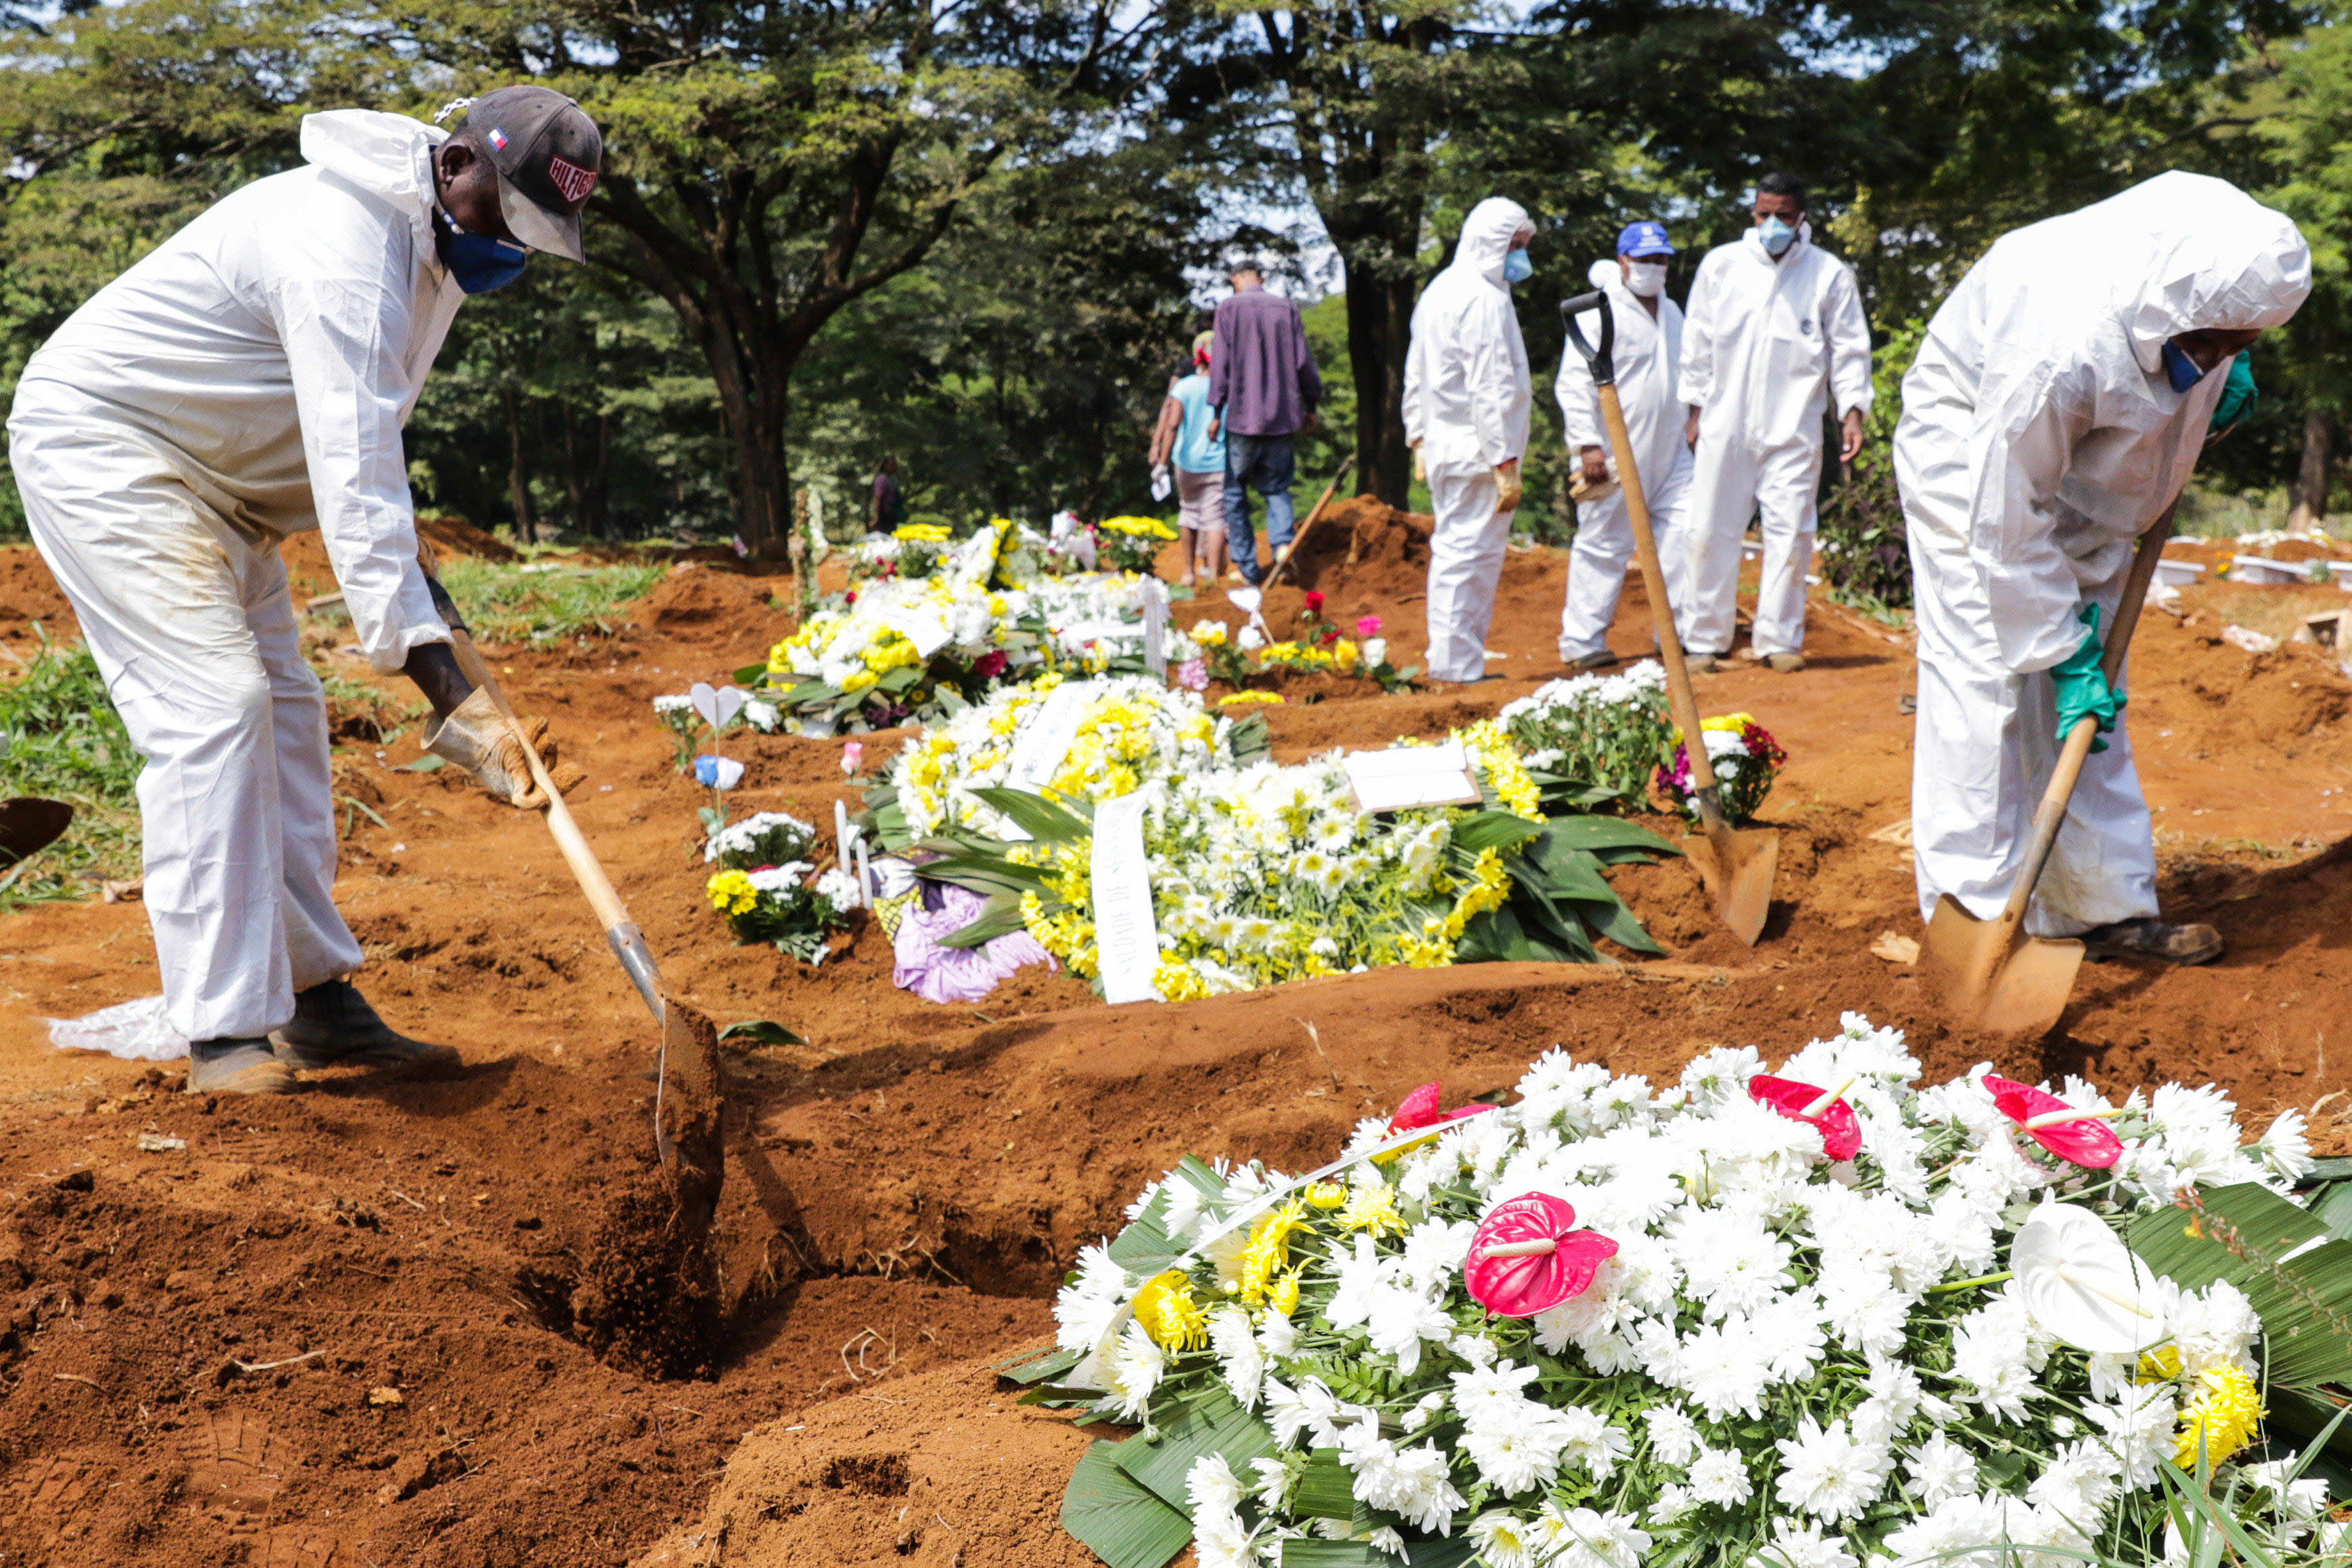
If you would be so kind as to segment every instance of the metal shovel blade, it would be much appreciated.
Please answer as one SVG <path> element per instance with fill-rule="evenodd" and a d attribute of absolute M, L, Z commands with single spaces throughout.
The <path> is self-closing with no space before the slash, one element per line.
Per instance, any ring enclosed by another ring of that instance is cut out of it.
<path fill-rule="evenodd" d="M 1683 849 L 1698 869 L 1720 920 L 1745 944 L 1754 946 L 1759 940 L 1768 915 L 1777 865 L 1779 835 L 1771 829 L 1732 830 L 1727 827 L 1714 834 L 1691 834 L 1683 840 Z"/>
<path fill-rule="evenodd" d="M 2056 1026 L 2068 1001 L 2085 952 L 2079 941 L 2035 938 L 2000 921 L 1979 921 L 1949 896 L 1941 896 L 1921 947 L 1919 966 L 1941 990 L 1950 1018 L 1960 1028 L 2039 1037 Z"/>
<path fill-rule="evenodd" d="M 51 844 L 66 831 L 74 818 L 74 808 L 67 803 L 38 797 L 15 797 L 0 802 L 0 869 L 14 865 Z"/>

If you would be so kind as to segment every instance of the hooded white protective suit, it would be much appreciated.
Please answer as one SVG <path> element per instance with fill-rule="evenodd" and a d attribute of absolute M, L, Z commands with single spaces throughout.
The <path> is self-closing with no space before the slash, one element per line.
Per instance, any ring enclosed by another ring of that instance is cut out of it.
<path fill-rule="evenodd" d="M 1500 510 L 1494 468 L 1524 455 L 1532 401 L 1529 365 L 1503 268 L 1512 237 L 1530 222 L 1523 207 L 1504 198 L 1487 198 L 1468 214 L 1452 262 L 1427 287 L 1414 308 L 1402 409 L 1409 443 L 1419 443 L 1435 517 L 1427 593 L 1428 677 L 1438 681 L 1474 681 L 1485 673 L 1485 645 L 1513 513 Z"/>
<path fill-rule="evenodd" d="M 1614 259 L 1594 262 L 1588 272 L 1591 286 L 1606 290 L 1612 307 L 1616 385 L 1671 600 L 1679 611 L 1683 596 L 1681 570 L 1686 551 L 1685 515 L 1694 462 L 1683 437 L 1683 413 L 1675 390 L 1684 321 L 1682 310 L 1661 290 L 1655 319 L 1626 287 Z M 1632 525 L 1622 489 L 1598 501 L 1580 505 L 1569 570 L 1559 647 L 1563 663 L 1604 650 L 1633 549 Z M 1588 365 L 1572 342 L 1567 342 L 1555 388 L 1571 462 L 1585 445 L 1611 449 L 1596 387 Z M 1597 342 L 1598 312 L 1588 312 L 1577 321 L 1587 341 Z"/>
<path fill-rule="evenodd" d="M 2185 394 L 2172 392 L 2160 358 L 2168 339 L 2199 328 L 2268 328 L 2287 321 L 2310 289 L 2310 252 L 2291 221 L 2220 179 L 2170 172 L 2085 209 L 2016 230 L 1993 245 L 1937 313 L 1904 386 L 1904 410 L 1893 447 L 1914 568 L 1919 658 L 1913 843 L 1923 919 L 1947 892 L 1979 919 L 1997 915 L 2019 870 L 2033 811 L 2058 754 L 2053 667 L 2081 644 L 2080 605 L 2099 603 L 2105 632 L 2128 567 L 2133 539 L 2154 522 L 2191 474 L 2225 380 L 2226 362 Z M 2060 936 L 2158 913 L 2151 826 L 2123 724 L 2086 763 L 2027 920 L 2034 934 Z"/>
<path fill-rule="evenodd" d="M 1730 647 L 1735 630 L 1739 542 L 1750 516 L 1759 514 L 1764 560 L 1750 642 L 1759 656 L 1799 651 L 1803 639 L 1805 577 L 1816 526 L 1815 499 L 1822 458 L 1822 419 L 1832 395 L 1837 410 L 1868 410 L 1872 402 L 1870 335 L 1855 280 L 1848 266 L 1813 246 L 1810 223 L 1800 223 L 1798 237 L 1776 263 L 1753 228 L 1738 241 L 1712 249 L 1701 263 L 1688 298 L 1680 381 L 1680 400 L 1701 410 L 1689 513 L 1687 606 L 1678 626 L 1693 652 L 1720 655 Z"/>
<path fill-rule="evenodd" d="M 252 183 L 226 197 L 94 296 L 35 354 L 24 372 L 9 422 L 11 456 L 35 542 L 69 598 L 145 768 L 138 785 L 144 835 L 145 889 L 172 1027 L 191 1040 L 262 1036 L 293 1017 L 293 993 L 357 969 L 362 954 L 331 901 L 336 850 L 322 689 L 301 655 L 278 539 L 320 529 L 361 647 L 378 670 L 399 669 L 415 646 L 448 639 L 419 569 L 401 432 L 463 295 L 433 246 L 431 153 L 446 133 L 399 114 L 349 110 L 306 116 L 300 143 L 308 166 Z"/>

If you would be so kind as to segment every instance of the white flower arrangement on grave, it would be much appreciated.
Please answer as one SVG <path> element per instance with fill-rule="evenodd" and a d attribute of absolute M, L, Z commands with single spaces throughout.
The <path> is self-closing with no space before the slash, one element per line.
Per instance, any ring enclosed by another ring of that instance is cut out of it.
<path fill-rule="evenodd" d="M 1654 660 L 1643 660 L 1622 670 L 1550 680 L 1532 693 L 1505 705 L 1496 717 L 1521 746 L 1527 764 L 1548 790 L 1591 805 L 1610 803 L 1638 809 L 1644 805 L 1654 773 L 1667 758 L 1677 731 L 1670 716 L 1664 668 Z"/>
<path fill-rule="evenodd" d="M 1380 965 L 1439 966 L 1484 959 L 1596 962 L 1601 935 L 1640 952 L 1659 951 L 1610 887 L 1602 868 L 1675 851 L 1635 824 L 1580 816 L 1549 818 L 1507 735 L 1490 721 L 1454 733 L 1480 782 L 1481 803 L 1365 814 L 1357 805 L 1340 752 L 1283 767 L 1269 757 L 1261 719 L 1212 719 L 1198 694 L 1142 680 L 1102 680 L 1041 795 L 1006 788 L 1014 750 L 1045 707 L 1053 675 L 1026 689 L 1005 692 L 909 742 L 866 800 L 880 841 L 893 850 L 917 843 L 960 851 L 925 867 L 925 875 L 960 883 L 991 900 L 958 943 L 1024 929 L 1082 978 L 1100 979 L 1091 866 L 1093 806 L 1109 799 L 1142 795 L 1144 853 L 1160 950 L 1153 982 L 1164 1000 L 1181 1001 Z"/>
<path fill-rule="evenodd" d="M 2311 1164 L 2296 1112 L 2245 1148 L 2221 1093 L 2170 1085 L 2116 1105 L 2073 1078 L 2054 1095 L 1989 1073 L 1923 1089 L 1900 1035 L 1852 1015 L 1769 1076 L 1753 1049 L 1713 1048 L 1665 1089 L 1550 1052 L 1529 1068 L 1513 1104 L 1444 1111 L 1430 1084 L 1389 1120 L 1362 1122 L 1343 1158 L 1306 1177 L 1190 1159 L 1143 1192 L 1117 1240 L 1087 1249 L 1056 1303 L 1059 1349 L 1010 1371 L 1034 1400 L 1143 1427 L 1137 1437 L 1093 1445 L 1073 1477 L 1063 1521 L 1114 1568 L 1158 1568 L 1191 1540 L 1202 1568 L 2058 1568 L 2064 1563 L 2212 1564 L 2223 1540 L 2245 1562 L 2345 1554 L 2308 1454 L 2334 1436 L 2333 1405 L 2295 1391 L 2352 1378 L 2347 1242 L 2286 1258 L 2326 1226 L 2275 1193 Z M 2283 1426 L 2291 1405 L 2315 1441 L 2301 1454 Z"/>
<path fill-rule="evenodd" d="M 874 580 L 812 614 L 797 630 L 772 647 L 764 664 L 736 671 L 736 679 L 764 689 L 771 728 L 821 737 L 948 717 L 1002 686 L 1019 684 L 1048 670 L 1140 672 L 1145 667 L 1136 579 L 1111 573 L 1063 579 L 1042 574 L 1025 552 L 1013 549 L 1013 525 L 1001 519 L 950 549 L 934 570 L 919 579 Z M 1171 668 L 1202 658 L 1200 647 L 1173 626 L 1163 628 L 1162 652 Z"/>

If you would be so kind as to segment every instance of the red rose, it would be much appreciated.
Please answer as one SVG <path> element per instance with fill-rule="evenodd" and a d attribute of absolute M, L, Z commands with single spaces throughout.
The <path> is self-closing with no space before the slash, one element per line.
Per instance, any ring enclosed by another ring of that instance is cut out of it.
<path fill-rule="evenodd" d="M 1304 605 L 1308 612 L 1319 614 L 1325 603 L 1325 596 L 1320 591 L 1309 591 L 1304 595 Z"/>

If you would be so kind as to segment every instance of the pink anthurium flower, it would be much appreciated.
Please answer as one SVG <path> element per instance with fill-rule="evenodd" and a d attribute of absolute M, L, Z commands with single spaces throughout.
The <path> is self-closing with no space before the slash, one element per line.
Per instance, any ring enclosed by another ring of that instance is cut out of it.
<path fill-rule="evenodd" d="M 1619 1252 L 1616 1241 L 1594 1232 L 1575 1230 L 1575 1213 L 1570 1204 L 1548 1193 L 1530 1193 L 1500 1204 L 1475 1231 L 1463 1269 L 1469 1294 L 1492 1313 L 1507 1317 L 1530 1317 L 1581 1294 L 1591 1283 L 1601 1264 Z"/>
<path fill-rule="evenodd" d="M 2050 1092 L 1989 1073 L 1982 1081 L 1999 1109 L 2047 1151 L 2075 1164 L 2091 1169 L 2106 1169 L 2115 1165 L 2124 1152 L 2121 1140 L 2099 1119 L 2114 1111 L 2093 1111 L 2075 1107 Z"/>
<path fill-rule="evenodd" d="M 1790 1119 L 1809 1123 L 1821 1131 L 1827 1157 L 1833 1161 L 1852 1160 L 1860 1151 L 1862 1140 L 1858 1120 L 1851 1105 L 1843 1099 L 1844 1089 L 1831 1090 L 1767 1074 L 1759 1075 L 1748 1081 L 1749 1097 Z"/>
<path fill-rule="evenodd" d="M 1496 1109 L 1492 1105 L 1475 1104 L 1459 1107 L 1450 1110 L 1442 1110 L 1440 1083 L 1431 1082 L 1411 1091 L 1399 1105 L 1390 1122 L 1389 1132 L 1391 1136 L 1422 1128 L 1437 1126 Z"/>

